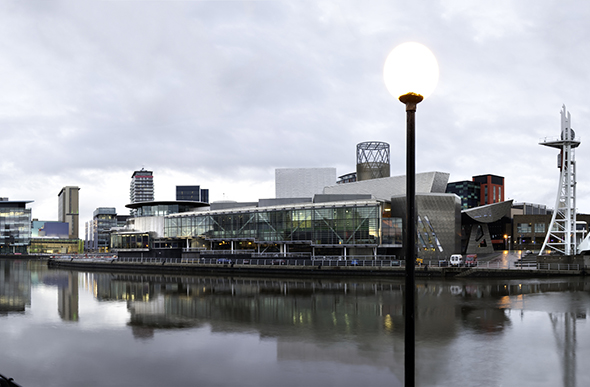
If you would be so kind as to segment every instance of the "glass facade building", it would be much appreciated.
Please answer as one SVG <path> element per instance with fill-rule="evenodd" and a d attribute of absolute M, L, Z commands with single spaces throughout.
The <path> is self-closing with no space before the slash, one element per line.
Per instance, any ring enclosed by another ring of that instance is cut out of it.
<path fill-rule="evenodd" d="M 209 193 L 208 189 L 201 189 L 199 185 L 194 186 L 176 186 L 176 201 L 198 201 L 206 203 L 210 202 L 209 201 Z"/>
<path fill-rule="evenodd" d="M 401 218 L 392 218 L 389 204 L 375 200 L 340 203 L 313 203 L 284 207 L 267 207 L 185 213 L 170 215 L 165 218 L 164 235 L 169 238 L 201 238 L 212 241 L 229 240 L 251 241 L 256 244 L 275 243 L 291 244 L 296 243 L 319 247 L 349 246 L 376 247 L 380 245 L 401 245 L 402 241 Z"/>
<path fill-rule="evenodd" d="M 117 227 L 117 218 L 116 209 L 112 207 L 98 207 L 93 214 L 93 245 L 91 250 L 99 252 L 110 252 L 110 230 L 115 227 Z"/>
<path fill-rule="evenodd" d="M 193 203 L 187 203 L 177 202 L 179 203 L 171 202 L 153 202 L 153 204 L 144 204 L 140 206 L 133 206 L 136 212 L 135 216 L 138 217 L 161 216 L 165 216 L 171 214 L 193 211 L 197 206 Z"/>
<path fill-rule="evenodd" d="M 446 193 L 453 193 L 461 198 L 461 208 L 466 209 L 473 208 L 479 206 L 480 202 L 480 198 L 481 184 L 477 182 L 471 181 L 461 181 L 457 182 L 447 183 Z"/>
<path fill-rule="evenodd" d="M 30 254 L 78 254 L 81 248 L 79 245 L 81 241 L 73 239 L 47 238 L 32 238 L 29 250 Z"/>
<path fill-rule="evenodd" d="M 15 253 L 26 254 L 31 241 L 31 209 L 26 208 L 26 204 L 32 201 L 9 201 L 4 199 L 0 201 L 0 254 L 11 254 Z"/>
<path fill-rule="evenodd" d="M 126 233 L 114 233 L 111 238 L 112 247 L 117 249 L 138 250 L 146 250 L 152 247 L 152 242 L 151 242 L 154 238 L 153 233 L 147 232 L 128 232 Z"/>

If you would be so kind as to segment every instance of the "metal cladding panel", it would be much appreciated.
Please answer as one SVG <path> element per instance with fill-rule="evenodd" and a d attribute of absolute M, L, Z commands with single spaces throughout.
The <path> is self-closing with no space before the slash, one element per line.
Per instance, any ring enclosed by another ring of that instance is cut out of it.
<path fill-rule="evenodd" d="M 378 178 L 390 177 L 390 165 L 387 163 L 363 163 L 361 164 L 357 164 L 357 181 L 363 181 Z"/>
<path fill-rule="evenodd" d="M 452 254 L 461 252 L 461 202 L 459 197 L 454 194 L 416 194 L 417 226 L 417 231 L 420 235 L 417 239 L 418 257 L 428 260 L 446 259 Z M 404 224 L 403 230 L 406 230 L 405 222 L 406 212 L 406 195 L 391 198 L 392 206 L 392 217 L 402 217 Z"/>
<path fill-rule="evenodd" d="M 336 168 L 279 168 L 275 170 L 275 194 L 276 198 L 292 198 L 313 197 L 314 195 L 323 193 L 324 187 L 336 184 L 337 175 Z"/>
<path fill-rule="evenodd" d="M 510 213 L 512 206 L 513 200 L 506 201 L 477 207 L 471 209 L 463 210 L 463 214 L 472 220 L 476 222 L 483 223 L 491 223 L 500 220 L 503 216 L 510 217 Z"/>
<path fill-rule="evenodd" d="M 405 175 L 378 179 L 374 179 L 330 186 L 326 186 L 323 191 L 324 194 L 371 194 L 375 199 L 388 200 L 394 196 L 401 195 L 405 195 L 406 187 L 406 180 Z M 444 193 L 447 185 L 450 174 L 443 172 L 428 172 L 416 174 L 416 193 Z"/>

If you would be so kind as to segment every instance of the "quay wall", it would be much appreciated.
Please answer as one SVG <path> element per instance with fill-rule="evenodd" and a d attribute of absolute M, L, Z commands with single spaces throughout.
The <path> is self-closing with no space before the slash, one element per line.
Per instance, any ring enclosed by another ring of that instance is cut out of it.
<path fill-rule="evenodd" d="M 174 274 L 186 274 L 195 275 L 204 274 L 241 276 L 258 275 L 288 277 L 299 276 L 312 277 L 339 277 L 362 276 L 391 277 L 405 277 L 405 268 L 397 266 L 301 266 L 289 265 L 213 264 L 170 263 L 126 262 L 109 261 L 97 262 L 85 262 L 81 260 L 63 260 L 51 259 L 47 261 L 49 267 L 67 269 L 104 272 L 122 272 Z M 586 275 L 586 270 L 541 270 L 519 269 L 436 267 L 416 267 L 414 275 L 418 278 L 439 277 L 460 278 L 476 277 L 507 278 L 536 278 L 562 276 L 581 276 Z"/>

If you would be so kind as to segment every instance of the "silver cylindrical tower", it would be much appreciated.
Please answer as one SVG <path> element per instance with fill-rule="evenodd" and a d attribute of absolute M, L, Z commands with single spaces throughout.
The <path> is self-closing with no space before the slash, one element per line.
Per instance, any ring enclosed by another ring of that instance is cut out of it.
<path fill-rule="evenodd" d="M 390 176 L 390 149 L 389 144 L 384 142 L 371 141 L 357 144 L 357 164 L 356 168 L 357 174 L 357 181 L 388 177 Z"/>

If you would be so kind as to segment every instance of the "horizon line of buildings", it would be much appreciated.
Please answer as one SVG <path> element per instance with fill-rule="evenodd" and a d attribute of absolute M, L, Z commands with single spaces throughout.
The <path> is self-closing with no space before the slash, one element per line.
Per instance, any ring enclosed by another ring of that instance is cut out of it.
<path fill-rule="evenodd" d="M 176 186 L 176 201 L 154 201 L 153 171 L 143 169 L 133 172 L 130 184 L 130 215 L 120 215 L 114 207 L 99 207 L 94 211 L 92 220 L 85 222 L 84 243 L 78 238 L 79 187 L 65 186 L 58 195 L 59 218 L 57 222 L 31 219 L 31 210 L 26 208 L 27 201 L 0 200 L 0 254 L 15 253 L 74 253 L 91 252 L 166 256 L 193 255 L 206 249 L 232 252 L 269 252 L 282 254 L 297 253 L 312 255 L 403 255 L 402 237 L 405 215 L 405 176 L 390 177 L 389 144 L 372 141 L 357 144 L 357 171 L 336 177 L 336 168 L 276 168 L 275 173 L 275 198 L 249 202 L 222 201 L 209 203 L 209 191 L 198 186 Z M 548 230 L 551 214 L 545 205 L 505 201 L 504 177 L 490 174 L 473 176 L 471 181 L 448 182 L 450 173 L 428 172 L 416 174 L 419 256 L 435 258 L 457 253 L 491 252 L 495 249 L 539 249 Z M 580 215 L 579 237 L 586 235 L 590 216 Z"/>

